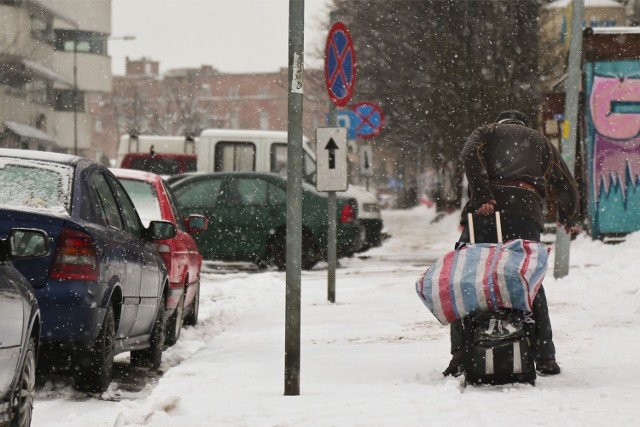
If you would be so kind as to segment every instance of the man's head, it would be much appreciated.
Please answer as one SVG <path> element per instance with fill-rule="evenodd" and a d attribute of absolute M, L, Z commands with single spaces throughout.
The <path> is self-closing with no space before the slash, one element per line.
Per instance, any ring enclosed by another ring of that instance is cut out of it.
<path fill-rule="evenodd" d="M 516 110 L 507 110 L 509 111 L 504 111 L 499 114 L 495 121 L 497 123 L 501 124 L 505 123 L 514 124 L 520 124 L 525 126 L 529 126 L 529 121 L 528 117 L 524 114 Z"/>

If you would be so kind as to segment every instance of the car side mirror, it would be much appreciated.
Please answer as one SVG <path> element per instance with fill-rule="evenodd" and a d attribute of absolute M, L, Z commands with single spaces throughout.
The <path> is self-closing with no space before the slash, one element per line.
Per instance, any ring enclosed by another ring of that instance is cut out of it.
<path fill-rule="evenodd" d="M 9 254 L 12 259 L 31 258 L 46 256 L 50 254 L 50 242 L 47 233 L 41 230 L 35 229 L 12 229 L 9 234 L 8 240 L 9 248 Z"/>
<path fill-rule="evenodd" d="M 206 230 L 208 226 L 208 220 L 205 216 L 197 214 L 190 214 L 185 220 L 185 226 L 188 233 L 198 233 L 202 232 Z"/>
<path fill-rule="evenodd" d="M 174 224 L 168 221 L 158 220 L 151 221 L 147 229 L 150 240 L 164 240 L 174 238 L 176 235 L 176 229 Z"/>

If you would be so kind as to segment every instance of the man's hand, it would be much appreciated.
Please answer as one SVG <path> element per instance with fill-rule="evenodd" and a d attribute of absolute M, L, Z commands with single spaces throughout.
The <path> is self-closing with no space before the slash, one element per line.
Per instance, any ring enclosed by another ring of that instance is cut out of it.
<path fill-rule="evenodd" d="M 484 215 L 489 215 L 495 212 L 495 207 L 497 204 L 496 200 L 491 199 L 487 202 L 482 204 L 476 211 L 477 214 Z"/>

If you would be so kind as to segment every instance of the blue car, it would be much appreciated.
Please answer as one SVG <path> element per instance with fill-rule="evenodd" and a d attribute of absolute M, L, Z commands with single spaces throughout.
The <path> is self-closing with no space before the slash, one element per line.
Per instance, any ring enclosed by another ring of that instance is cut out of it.
<path fill-rule="evenodd" d="M 51 254 L 43 258 L 15 260 L 16 268 L 28 279 L 36 294 L 42 315 L 40 370 L 71 373 L 79 390 L 95 392 L 105 391 L 111 381 L 114 354 L 131 350 L 131 363 L 159 368 L 164 345 L 165 309 L 168 287 L 167 271 L 153 244 L 157 240 L 173 238 L 176 233 L 175 226 L 167 221 L 153 221 L 145 228 L 124 188 L 106 167 L 88 159 L 70 155 L 24 150 L 0 149 L 0 238 L 5 238 L 11 228 L 35 228 L 44 230 L 51 238 Z"/>
<path fill-rule="evenodd" d="M 12 260 L 47 256 L 50 252 L 48 236 L 42 230 L 24 229 L 11 229 L 7 239 L 0 239 L 0 425 L 29 426 L 31 422 L 35 389 L 35 380 L 40 331 L 40 311 L 32 288 L 27 280 L 15 267 Z"/>

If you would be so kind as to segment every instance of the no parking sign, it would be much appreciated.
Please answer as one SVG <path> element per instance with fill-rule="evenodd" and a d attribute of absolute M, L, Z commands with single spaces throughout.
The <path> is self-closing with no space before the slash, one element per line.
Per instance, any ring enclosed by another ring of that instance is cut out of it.
<path fill-rule="evenodd" d="M 325 54 L 325 78 L 328 91 L 330 98 L 335 105 L 339 107 L 345 106 L 352 97 L 355 85 L 356 69 L 355 51 L 351 37 L 344 23 L 337 22 L 331 26 L 327 40 Z"/>
<path fill-rule="evenodd" d="M 364 101 L 357 104 L 351 109 L 353 111 L 360 121 L 356 128 L 357 135 L 365 139 L 373 137 L 381 131 L 384 121 L 384 115 L 380 107 L 373 103 Z"/>

